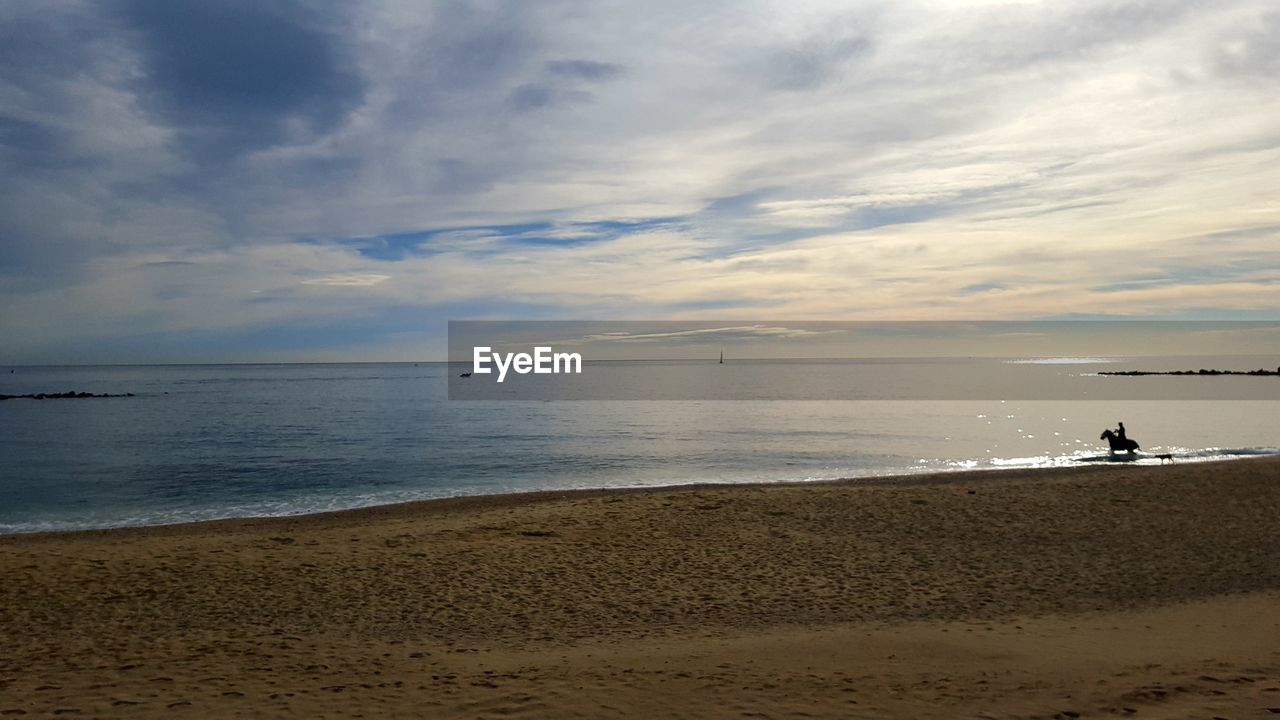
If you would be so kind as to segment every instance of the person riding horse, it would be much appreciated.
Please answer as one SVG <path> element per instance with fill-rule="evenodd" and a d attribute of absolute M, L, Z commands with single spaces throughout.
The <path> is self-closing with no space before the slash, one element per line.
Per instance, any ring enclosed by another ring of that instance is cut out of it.
<path fill-rule="evenodd" d="M 1139 448 L 1139 444 L 1135 441 L 1127 438 L 1123 422 L 1118 422 L 1118 429 L 1114 432 L 1108 428 L 1101 434 L 1100 439 L 1108 440 L 1110 449 L 1109 453 L 1113 455 L 1118 451 L 1124 451 L 1131 455 L 1135 454 Z"/>

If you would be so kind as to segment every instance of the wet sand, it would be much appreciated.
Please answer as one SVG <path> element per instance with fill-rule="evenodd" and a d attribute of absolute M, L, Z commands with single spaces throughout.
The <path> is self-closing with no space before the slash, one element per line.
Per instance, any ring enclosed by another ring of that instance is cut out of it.
<path fill-rule="evenodd" d="M 587 492 L 449 500 L 297 518 L 0 538 L 0 716 L 572 718 L 911 717 L 1279 717 L 1280 686 L 1280 458 L 1225 462 L 964 474 L 879 482 Z"/>

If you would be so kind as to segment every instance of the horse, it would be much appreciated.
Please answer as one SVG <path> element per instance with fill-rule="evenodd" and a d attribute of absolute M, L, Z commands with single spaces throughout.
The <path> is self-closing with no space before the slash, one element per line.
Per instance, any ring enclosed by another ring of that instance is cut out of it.
<path fill-rule="evenodd" d="M 1100 439 L 1104 439 L 1108 441 L 1110 446 L 1110 454 L 1114 454 L 1118 451 L 1125 451 L 1129 454 L 1134 454 L 1139 448 L 1139 444 L 1134 440 L 1117 436 L 1112 430 L 1107 429 L 1100 435 Z"/>

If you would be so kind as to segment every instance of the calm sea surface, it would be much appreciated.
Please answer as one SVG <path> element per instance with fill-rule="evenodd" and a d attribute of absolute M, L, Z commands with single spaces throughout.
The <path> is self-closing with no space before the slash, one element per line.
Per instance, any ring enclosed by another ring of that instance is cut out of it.
<path fill-rule="evenodd" d="M 829 361 L 725 364 L 670 363 L 670 379 L 682 384 L 742 382 L 752 400 L 635 400 L 531 402 L 448 400 L 446 379 L 457 374 L 442 363 L 373 364 L 29 367 L 0 368 L 0 394 L 51 392 L 134 393 L 136 397 L 0 402 L 0 533 L 154 524 L 229 517 L 288 515 L 446 496 L 573 488 L 657 486 L 698 482 L 794 481 L 996 467 L 1038 467 L 1109 461 L 1098 433 L 1121 420 L 1146 453 L 1175 453 L 1180 462 L 1280 452 L 1280 377 L 1116 378 L 1096 376 L 1098 369 L 1275 368 L 1276 358 L 1154 358 L 1033 363 L 994 359 L 964 360 L 946 365 L 953 383 L 1001 372 L 1044 384 L 1144 382 L 1142 397 L 1206 397 L 1210 399 L 1076 400 L 793 400 L 795 377 L 804 377 L 805 388 L 832 386 L 832 397 L 854 397 L 859 375 L 846 363 Z M 639 374 L 661 384 L 663 364 L 610 363 L 592 369 L 594 382 L 625 382 Z"/>

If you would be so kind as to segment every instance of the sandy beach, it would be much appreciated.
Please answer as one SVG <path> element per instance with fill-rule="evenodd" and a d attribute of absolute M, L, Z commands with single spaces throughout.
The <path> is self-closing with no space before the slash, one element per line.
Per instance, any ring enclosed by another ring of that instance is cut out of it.
<path fill-rule="evenodd" d="M 1278 717 L 1280 690 L 1280 459 L 1263 458 L 1217 463 L 956 474 L 870 482 L 564 493 L 446 500 L 305 517 L 0 538 L 0 715 L 33 717 L 836 718 Z"/>

